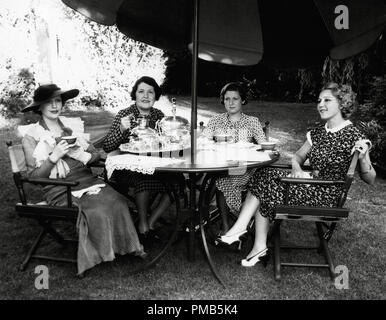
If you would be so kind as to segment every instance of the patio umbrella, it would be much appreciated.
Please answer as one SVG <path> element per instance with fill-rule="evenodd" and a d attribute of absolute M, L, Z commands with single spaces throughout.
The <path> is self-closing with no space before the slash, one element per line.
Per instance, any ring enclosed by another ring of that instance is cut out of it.
<path fill-rule="evenodd" d="M 343 6 L 341 0 L 301 0 L 293 1 L 269 0 L 245 0 L 241 1 L 227 0 L 147 0 L 62 0 L 65 4 L 98 23 L 109 25 L 116 25 L 121 32 L 134 39 L 165 50 L 190 48 L 193 54 L 192 65 L 192 110 L 191 114 L 192 138 L 192 160 L 195 154 L 195 138 L 193 130 L 197 128 L 197 97 L 196 93 L 197 69 L 197 57 L 210 61 L 238 65 L 253 65 L 262 60 L 272 64 L 284 66 L 308 66 L 321 63 L 329 54 L 332 59 L 343 59 L 359 53 L 370 47 L 383 32 L 386 22 L 386 5 L 384 0 L 346 0 Z"/>

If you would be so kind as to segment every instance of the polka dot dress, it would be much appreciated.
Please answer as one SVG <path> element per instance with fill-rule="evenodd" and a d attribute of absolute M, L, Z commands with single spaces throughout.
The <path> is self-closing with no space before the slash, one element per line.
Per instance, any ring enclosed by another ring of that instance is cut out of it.
<path fill-rule="evenodd" d="M 351 122 L 336 132 L 327 131 L 324 125 L 314 129 L 309 132 L 309 137 L 312 144 L 310 152 L 306 155 L 313 169 L 312 176 L 319 179 L 336 180 L 345 179 L 351 160 L 351 151 L 356 141 L 365 138 L 359 130 Z M 284 200 L 284 185 L 279 181 L 279 177 L 286 177 L 290 173 L 287 171 L 268 167 L 256 171 L 246 187 L 254 196 L 260 199 L 262 216 L 267 217 L 272 221 L 274 218 L 274 212 L 276 205 L 283 204 Z M 343 186 L 297 185 L 293 185 L 290 187 L 289 200 L 289 205 L 304 205 L 311 206 L 332 207 L 337 205 Z"/>

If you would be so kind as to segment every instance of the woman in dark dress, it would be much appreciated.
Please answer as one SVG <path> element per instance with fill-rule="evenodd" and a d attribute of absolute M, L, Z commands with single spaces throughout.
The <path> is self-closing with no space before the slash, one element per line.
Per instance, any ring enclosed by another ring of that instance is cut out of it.
<path fill-rule="evenodd" d="M 140 237 L 144 239 L 154 230 L 156 221 L 171 204 L 171 200 L 166 192 L 165 183 L 173 181 L 175 185 L 179 185 L 183 183 L 183 175 L 169 175 L 167 176 L 159 174 L 149 175 L 126 170 L 115 170 L 111 179 L 115 181 L 119 191 L 123 194 L 127 194 L 132 185 L 134 188 L 135 200 L 139 216 L 138 229 Z M 143 117 L 148 120 L 149 127 L 154 129 L 157 121 L 164 117 L 164 113 L 160 110 L 153 107 L 154 103 L 161 97 L 161 90 L 155 79 L 145 76 L 138 79 L 133 86 L 131 93 L 131 99 L 136 102 L 129 107 L 118 112 L 106 137 L 103 144 L 103 148 L 106 154 L 119 148 L 120 144 L 126 143 L 130 141 L 131 130 L 137 125 L 137 121 L 139 117 Z M 148 213 L 150 197 L 160 192 L 162 195 L 158 205 L 152 211 L 148 218 Z"/>
<path fill-rule="evenodd" d="M 301 178 L 310 176 L 300 168 L 308 158 L 313 171 L 310 175 L 315 178 L 341 180 L 345 178 L 350 163 L 352 151 L 358 149 L 361 177 L 366 183 L 373 184 L 375 180 L 376 174 L 369 157 L 369 148 L 371 144 L 355 126 L 347 119 L 353 111 L 355 95 L 350 86 L 331 83 L 323 88 L 319 96 L 317 107 L 320 116 L 326 123 L 308 132 L 307 139 L 303 145 L 295 154 L 292 159 L 292 169 L 291 176 Z M 284 192 L 284 187 L 277 177 L 286 177 L 289 173 L 282 170 L 270 168 L 264 168 L 256 172 L 248 184 L 248 194 L 238 219 L 229 231 L 218 239 L 221 243 L 230 244 L 239 241 L 240 237 L 246 233 L 247 225 L 253 216 L 255 220 L 255 237 L 254 246 L 246 258 L 241 261 L 241 266 L 250 267 L 261 261 L 268 260 L 268 252 L 266 243 L 269 224 L 274 218 L 274 210 L 277 204 L 283 204 Z M 290 204 L 296 205 L 319 206 L 330 207 L 336 205 L 342 186 L 330 186 L 306 185 L 302 184 L 290 189 Z"/>
<path fill-rule="evenodd" d="M 32 177 L 49 178 L 55 178 L 79 181 L 79 185 L 72 188 L 72 201 L 79 209 L 77 225 L 79 235 L 78 254 L 77 261 L 79 274 L 101 262 L 114 260 L 116 253 L 121 255 L 132 253 L 143 257 L 145 255 L 130 214 L 127 199 L 108 185 L 94 174 L 86 165 L 99 159 L 99 154 L 93 146 L 87 141 L 87 136 L 83 131 L 83 122 L 78 118 L 69 118 L 60 116 L 64 102 L 78 95 L 79 91 L 75 89 L 67 91 L 63 91 L 54 84 L 40 86 L 35 92 L 34 101 L 22 112 L 33 111 L 41 115 L 40 121 L 24 127 L 22 143 L 26 159 L 28 175 Z M 67 205 L 67 188 L 63 186 L 51 186 L 43 187 L 44 195 L 49 205 L 55 205 L 62 206 Z M 61 138 L 65 136 L 71 136 L 76 137 L 76 143 L 70 144 Z"/>

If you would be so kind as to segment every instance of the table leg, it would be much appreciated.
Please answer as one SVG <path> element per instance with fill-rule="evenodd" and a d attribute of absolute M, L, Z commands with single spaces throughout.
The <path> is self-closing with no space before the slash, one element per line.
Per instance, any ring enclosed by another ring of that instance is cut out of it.
<path fill-rule="evenodd" d="M 195 225 L 194 220 L 196 216 L 197 209 L 196 202 L 196 186 L 197 180 L 196 173 L 189 173 L 190 188 L 190 192 L 189 215 L 189 223 L 188 246 L 188 257 L 189 261 L 194 261 L 195 259 Z"/>
<path fill-rule="evenodd" d="M 141 272 L 153 266 L 166 254 L 167 250 L 171 247 L 177 236 L 179 225 L 180 227 L 180 210 L 181 212 L 179 193 L 172 187 L 171 187 L 167 184 L 165 184 L 165 188 L 166 188 L 169 194 L 173 195 L 175 201 L 176 211 L 176 216 L 174 225 L 172 233 L 167 242 L 163 246 L 156 256 L 150 259 L 146 259 L 144 264 L 137 268 L 133 271 L 130 273 L 135 274 Z"/>
<path fill-rule="evenodd" d="M 210 224 L 209 218 L 210 219 L 209 215 L 206 214 L 208 221 L 204 222 L 204 213 L 203 211 L 208 209 L 211 199 L 210 195 L 215 182 L 215 177 L 210 175 L 206 175 L 203 181 L 200 189 L 199 206 L 198 211 L 199 209 L 200 226 L 201 238 L 204 249 L 208 263 L 212 272 L 216 278 L 224 288 L 226 287 L 217 270 L 211 256 L 207 242 L 205 231 L 205 223 Z"/>

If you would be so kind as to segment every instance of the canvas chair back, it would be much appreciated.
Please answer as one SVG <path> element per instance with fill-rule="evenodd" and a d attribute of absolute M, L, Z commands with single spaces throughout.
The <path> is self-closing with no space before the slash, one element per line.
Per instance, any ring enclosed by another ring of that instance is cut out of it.
<path fill-rule="evenodd" d="M 343 207 L 344 204 L 347 198 L 347 195 L 348 193 L 354 178 L 356 167 L 357 169 L 359 154 L 358 152 L 355 152 L 352 157 L 351 163 L 347 173 L 346 176 L 345 183 L 346 181 L 344 192 L 343 192 L 339 202 L 338 205 L 338 207 Z"/>
<path fill-rule="evenodd" d="M 28 189 L 23 186 L 22 178 L 25 174 L 27 170 L 25 156 L 23 148 L 21 144 L 13 145 L 11 141 L 7 142 L 9 154 L 11 165 L 12 172 L 15 185 L 18 191 L 19 197 L 22 204 L 27 204 L 27 197 L 26 193 Z M 40 200 L 36 202 L 41 202 Z"/>
<path fill-rule="evenodd" d="M 16 145 L 12 145 L 11 141 L 7 143 L 8 147 L 9 155 L 11 163 L 12 172 L 14 173 L 25 172 L 27 171 L 26 162 L 23 148 L 21 144 Z"/>

